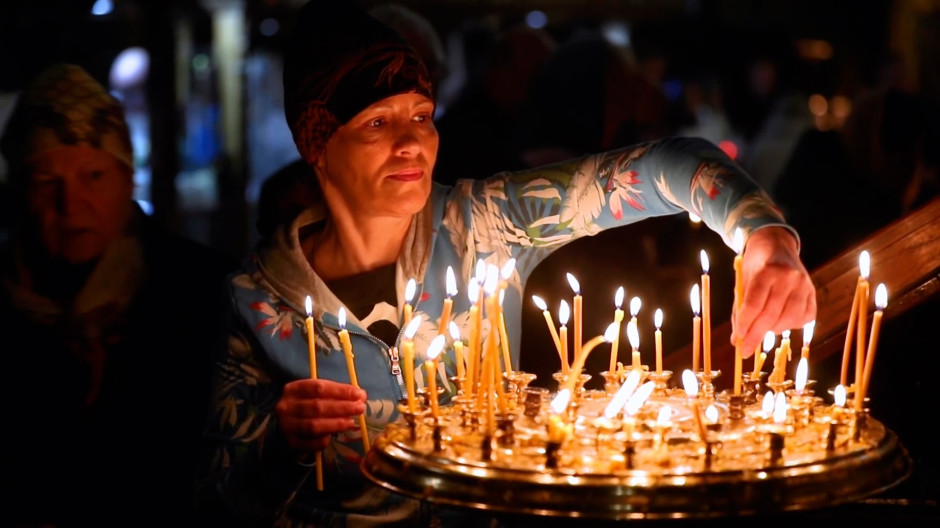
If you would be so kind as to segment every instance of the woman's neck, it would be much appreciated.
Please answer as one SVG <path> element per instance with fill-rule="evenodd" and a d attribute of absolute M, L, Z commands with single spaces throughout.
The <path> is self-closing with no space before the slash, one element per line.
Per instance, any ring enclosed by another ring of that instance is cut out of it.
<path fill-rule="evenodd" d="M 410 228 L 411 219 L 385 218 L 354 223 L 345 223 L 328 220 L 322 230 L 307 237 L 301 243 L 308 262 L 320 277 L 326 280 L 338 279 L 366 272 L 394 263 L 399 256 L 403 242 Z"/>

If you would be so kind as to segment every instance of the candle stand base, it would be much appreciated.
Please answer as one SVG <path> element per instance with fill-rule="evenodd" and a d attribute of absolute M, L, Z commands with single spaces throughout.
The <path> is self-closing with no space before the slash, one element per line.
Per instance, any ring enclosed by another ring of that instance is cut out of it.
<path fill-rule="evenodd" d="M 721 372 L 720 370 L 715 370 L 707 372 L 703 370 L 695 373 L 703 398 L 707 400 L 714 400 L 715 396 L 715 388 L 712 380 L 720 376 Z"/>

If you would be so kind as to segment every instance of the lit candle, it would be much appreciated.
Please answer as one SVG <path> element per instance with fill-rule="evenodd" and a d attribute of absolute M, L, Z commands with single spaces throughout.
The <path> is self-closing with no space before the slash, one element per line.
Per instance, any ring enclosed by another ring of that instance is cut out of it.
<path fill-rule="evenodd" d="M 863 376 L 863 368 L 865 361 L 865 347 L 866 341 L 865 337 L 867 326 L 867 314 L 869 298 L 869 285 L 868 278 L 870 270 L 870 256 L 867 252 L 863 252 L 863 256 L 860 260 L 861 281 L 859 291 L 858 315 L 856 343 L 856 369 L 855 388 L 856 392 L 862 389 L 861 385 Z"/>
<path fill-rule="evenodd" d="M 755 354 L 754 368 L 753 372 L 755 376 L 760 373 L 767 356 L 774 346 L 776 338 L 775 334 L 771 331 L 766 332 L 762 342 L 763 347 L 763 351 L 758 354 Z"/>
<path fill-rule="evenodd" d="M 702 291 L 702 309 L 703 355 L 703 368 L 706 373 L 711 373 L 711 328 L 710 295 L 709 259 L 705 251 L 701 249 L 700 254 L 701 263 L 703 272 L 701 277 Z"/>
<path fill-rule="evenodd" d="M 858 412 L 861 410 L 868 390 L 873 367 L 883 312 L 887 304 L 887 291 L 885 285 L 882 283 L 877 286 L 875 294 L 876 311 L 874 312 L 870 337 L 868 343 L 868 348 L 865 360 L 861 390 L 856 393 L 855 408 Z"/>
<path fill-rule="evenodd" d="M 448 265 L 446 272 L 446 288 L 447 296 L 443 302 L 442 313 L 439 322 L 439 334 L 443 334 L 448 327 L 452 310 L 453 302 L 452 297 L 458 293 L 454 272 L 452 267 Z"/>
<path fill-rule="evenodd" d="M 790 340 L 791 331 L 789 329 L 781 331 L 781 347 L 786 356 L 786 360 L 788 361 L 792 359 L 792 351 L 791 347 Z"/>
<path fill-rule="evenodd" d="M 656 374 L 662 374 L 662 341 L 661 326 L 663 322 L 663 313 L 661 309 L 657 308 L 654 314 L 654 321 L 655 329 L 654 336 L 655 348 Z"/>
<path fill-rule="evenodd" d="M 862 251 L 859 256 L 859 268 L 860 272 L 855 290 L 846 332 L 841 369 L 840 382 L 843 386 L 847 385 L 847 382 L 851 348 L 857 325 L 859 300 L 861 292 L 862 283 L 867 277 L 870 265 L 870 256 L 867 251 Z"/>
<path fill-rule="evenodd" d="M 416 282 L 414 278 L 410 278 L 406 284 L 404 295 L 405 303 L 403 309 L 403 314 L 404 326 L 407 327 L 412 319 L 413 309 L 412 302 L 416 293 Z"/>
<path fill-rule="evenodd" d="M 797 394 L 802 394 L 805 388 L 808 378 L 808 360 L 805 358 L 800 358 L 796 371 L 794 387 Z"/>
<path fill-rule="evenodd" d="M 701 333 L 700 300 L 700 288 L 698 284 L 694 284 L 690 293 L 690 303 L 693 314 L 692 325 L 692 371 L 697 372 L 699 368 L 700 347 Z"/>
<path fill-rule="evenodd" d="M 502 309 L 502 306 L 504 298 L 505 290 L 500 290 L 498 297 L 498 328 L 501 350 L 503 354 L 504 372 L 509 375 L 513 370 L 511 362 L 511 358 L 505 320 Z"/>
<path fill-rule="evenodd" d="M 611 419 L 621 412 L 627 401 L 634 392 L 641 381 L 641 373 L 637 370 L 631 370 L 629 374 L 624 382 L 604 409 L 603 416 L 608 419 Z"/>
<path fill-rule="evenodd" d="M 402 359 L 403 357 L 408 410 L 413 414 L 417 412 L 415 392 L 414 367 L 415 365 L 415 352 L 413 339 L 420 325 L 421 320 L 421 316 L 413 318 L 404 331 L 402 342 Z"/>
<path fill-rule="evenodd" d="M 620 325 L 622 322 L 624 316 L 624 312 L 621 308 L 625 293 L 624 288 L 620 285 L 615 294 L 615 302 L 614 321 L 617 325 L 617 334 L 612 343 L 609 360 L 609 365 L 608 372 L 615 372 L 617 363 L 620 334 Z"/>
<path fill-rule="evenodd" d="M 734 232 L 733 241 L 733 248 L 736 253 L 733 264 L 735 279 L 734 289 L 735 315 L 736 320 L 740 315 L 742 308 L 744 296 L 744 288 L 742 274 L 742 256 L 744 245 L 743 233 L 740 228 L 736 228 Z M 735 352 L 734 377 L 733 384 L 734 390 L 733 394 L 740 395 L 742 386 L 743 362 L 743 337 L 739 329 L 736 339 L 735 346 Z"/>
<path fill-rule="evenodd" d="M 635 319 L 631 319 L 627 325 L 627 335 L 632 348 L 632 369 L 641 369 L 642 365 L 640 360 L 639 343 L 639 336 Z"/>
<path fill-rule="evenodd" d="M 472 393 L 475 389 L 478 379 L 477 372 L 477 368 L 480 358 L 480 332 L 481 320 L 479 316 L 481 309 L 478 302 L 480 287 L 476 277 L 472 277 L 468 283 L 468 288 L 467 293 L 471 303 L 468 316 L 470 323 L 470 330 L 468 343 L 469 349 L 467 369 L 466 389 L 468 394 Z"/>
<path fill-rule="evenodd" d="M 453 341 L 453 345 L 455 353 L 455 360 L 458 380 L 462 383 L 466 382 L 465 362 L 463 350 L 463 344 L 458 327 L 455 322 L 450 321 L 449 326 L 449 332 Z M 466 392 L 466 388 L 465 386 L 461 388 Z"/>
<path fill-rule="evenodd" d="M 566 363 L 565 359 L 562 355 L 562 350 L 558 334 L 553 322 L 552 317 L 544 300 L 538 296 L 532 294 L 532 299 L 536 305 L 542 312 L 558 354 L 562 363 Z"/>
<path fill-rule="evenodd" d="M 682 380 L 685 392 L 690 400 L 693 410 L 694 421 L 700 438 L 703 442 L 707 440 L 707 433 L 702 418 L 702 414 L 700 402 L 697 398 L 698 392 L 698 385 L 697 380 L 692 370 L 685 369 L 682 374 Z"/>
<path fill-rule="evenodd" d="M 428 347 L 426 354 L 425 369 L 426 369 L 428 393 L 431 410 L 432 418 L 436 420 L 439 415 L 439 404 L 436 377 L 437 379 L 437 359 L 443 349 L 446 340 L 445 336 L 440 334 L 431 341 Z"/>
<path fill-rule="evenodd" d="M 315 345 L 314 321 L 312 316 L 313 312 L 312 296 L 307 295 L 305 299 L 305 310 L 306 314 L 305 325 L 307 333 L 309 366 L 310 368 L 310 379 L 318 379 Z M 322 458 L 322 451 L 316 451 L 315 455 L 316 477 L 316 485 L 318 491 L 323 491 Z"/>
<path fill-rule="evenodd" d="M 596 336 L 586 343 L 582 350 L 582 354 L 576 358 L 571 368 L 570 374 L 566 377 L 564 387 L 573 393 L 575 388 L 575 383 L 579 380 L 585 362 L 587 357 L 592 350 L 602 343 L 606 342 L 610 343 L 618 333 L 617 323 L 611 323 L 607 328 L 603 335 Z"/>
<path fill-rule="evenodd" d="M 348 330 L 346 328 L 346 311 L 344 307 L 340 307 L 338 314 L 339 325 L 340 327 L 339 336 L 344 352 L 346 358 L 347 368 L 351 383 L 355 387 L 359 388 L 357 374 L 354 363 L 354 356 Z M 364 452 L 368 451 L 370 446 L 367 426 L 364 413 L 361 413 L 358 418 L 362 437 L 362 441 Z"/>
<path fill-rule="evenodd" d="M 809 359 L 810 348 L 810 344 L 813 337 L 815 325 L 815 320 L 806 323 L 803 327 L 802 337 L 803 339 L 803 345 L 801 351 L 801 358 Z"/>
<path fill-rule="evenodd" d="M 567 279 L 574 293 L 573 304 L 573 338 L 574 354 L 575 362 L 580 355 L 582 348 L 582 297 L 580 293 L 580 286 L 578 280 L 570 273 L 566 273 Z"/>
<path fill-rule="evenodd" d="M 570 314 L 570 309 L 568 304 L 563 298 L 560 302 L 559 311 L 559 319 L 560 325 L 559 335 L 561 354 L 561 369 L 562 373 L 567 375 L 569 368 L 567 337 L 567 324 Z"/>

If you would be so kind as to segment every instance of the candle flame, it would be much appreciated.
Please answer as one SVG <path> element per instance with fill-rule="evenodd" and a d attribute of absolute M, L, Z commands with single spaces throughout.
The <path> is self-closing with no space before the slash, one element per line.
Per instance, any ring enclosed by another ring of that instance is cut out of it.
<path fill-rule="evenodd" d="M 834 390 L 834 401 L 836 405 L 840 407 L 844 407 L 846 400 L 846 390 L 843 385 L 839 384 Z"/>
<path fill-rule="evenodd" d="M 859 259 L 859 265 L 860 275 L 862 279 L 867 280 L 870 274 L 871 258 L 869 253 L 867 250 L 863 250 L 860 254 Z"/>
<path fill-rule="evenodd" d="M 624 407 L 624 415 L 632 416 L 636 414 L 651 395 L 655 387 L 655 381 L 648 381 L 641 386 L 628 400 Z"/>
<path fill-rule="evenodd" d="M 785 393 L 779 391 L 775 398 L 773 410 L 773 419 L 776 424 L 785 423 L 788 409 L 788 404 Z"/>
<path fill-rule="evenodd" d="M 576 295 L 580 293 L 580 285 L 578 281 L 574 276 L 574 275 L 570 273 L 566 273 L 567 281 L 568 279 L 569 284 Z"/>
<path fill-rule="evenodd" d="M 566 388 L 561 389 L 550 404 L 550 407 L 554 413 L 559 414 L 565 411 L 569 402 L 571 398 L 571 391 Z"/>
<path fill-rule="evenodd" d="M 547 310 L 547 305 L 546 303 L 543 299 L 536 295 L 532 295 L 532 299 L 533 301 L 540 310 L 543 311 Z"/>
<path fill-rule="evenodd" d="M 405 290 L 405 300 L 407 303 L 411 303 L 416 293 L 416 282 L 414 278 L 410 278 L 407 283 Z"/>
<path fill-rule="evenodd" d="M 681 377 L 684 389 L 687 395 L 691 398 L 695 398 L 698 393 L 698 383 L 696 378 L 693 372 L 689 369 L 685 369 L 682 373 L 682 377 Z"/>
<path fill-rule="evenodd" d="M 658 331 L 661 327 L 663 322 L 663 311 L 658 307 L 654 313 L 654 325 Z"/>
<path fill-rule="evenodd" d="M 769 331 L 765 333 L 762 345 L 763 352 L 769 353 L 773 348 L 776 340 L 776 336 L 773 331 Z"/>
<path fill-rule="evenodd" d="M 627 378 L 618 390 L 607 406 L 604 411 L 604 417 L 611 420 L 625 405 L 627 401 L 633 394 L 641 379 L 641 375 L 639 370 L 631 370 Z"/>
<path fill-rule="evenodd" d="M 690 211 L 688 213 L 689 218 L 692 223 L 699 223 L 702 221 L 701 217 Z"/>
<path fill-rule="evenodd" d="M 502 307 L 505 295 L 505 290 L 500 289 L 502 290 L 499 291 L 498 303 L 500 307 Z"/>
<path fill-rule="evenodd" d="M 446 273 L 446 289 L 448 297 L 453 297 L 458 293 L 455 275 L 452 267 L 448 265 Z"/>
<path fill-rule="evenodd" d="M 480 284 L 484 281 L 486 274 L 486 262 L 482 259 L 478 259 L 475 270 L 475 276 Z"/>
<path fill-rule="evenodd" d="M 762 400 L 761 414 L 765 417 L 769 417 L 773 414 L 774 404 L 774 397 L 772 391 L 767 391 L 764 396 Z"/>
<path fill-rule="evenodd" d="M 451 338 L 455 341 L 459 341 L 461 338 L 459 328 L 454 321 L 450 321 L 448 327 Z"/>
<path fill-rule="evenodd" d="M 515 267 L 516 259 L 511 257 L 503 266 L 500 271 L 500 277 L 505 280 L 508 280 L 513 275 Z"/>
<path fill-rule="evenodd" d="M 814 330 L 816 322 L 817 321 L 813 320 L 805 324 L 803 328 L 803 342 L 804 346 L 808 346 L 811 342 L 814 334 Z"/>
<path fill-rule="evenodd" d="M 690 302 L 693 315 L 698 316 L 700 312 L 700 291 L 699 286 L 696 282 L 691 289 L 690 294 Z"/>
<path fill-rule="evenodd" d="M 498 285 L 498 278 L 499 269 L 494 265 L 487 265 L 485 280 L 483 284 L 483 288 L 486 295 L 491 295 L 495 292 Z"/>
<path fill-rule="evenodd" d="M 569 319 L 570 315 L 570 308 L 566 300 L 562 299 L 559 306 L 559 323 L 562 325 L 566 325 Z"/>
<path fill-rule="evenodd" d="M 660 408 L 658 413 L 656 422 L 658 426 L 665 427 L 671 424 L 670 423 L 672 413 L 672 409 L 669 405 L 665 405 Z"/>
<path fill-rule="evenodd" d="M 476 304 L 478 301 L 480 286 L 478 279 L 476 277 L 472 277 L 468 283 L 467 294 L 471 304 Z"/>
<path fill-rule="evenodd" d="M 631 345 L 635 349 L 639 350 L 639 337 L 637 327 L 635 320 L 631 319 L 627 325 L 627 333 L 628 339 Z"/>
<path fill-rule="evenodd" d="M 608 325 L 605 331 L 604 336 L 605 341 L 609 343 L 614 341 L 618 337 L 619 333 L 619 326 L 617 322 L 613 322 Z"/>
<path fill-rule="evenodd" d="M 882 311 L 886 308 L 887 302 L 887 291 L 886 287 L 883 283 L 879 283 L 876 289 L 875 296 L 875 304 L 877 309 Z"/>
<path fill-rule="evenodd" d="M 705 250 L 700 250 L 700 257 L 702 269 L 704 274 L 707 274 L 709 271 L 709 259 Z"/>
<path fill-rule="evenodd" d="M 717 408 L 714 404 L 710 404 L 705 411 L 705 419 L 711 423 L 716 423 L 719 417 L 719 413 Z"/>
<path fill-rule="evenodd" d="M 624 288 L 621 285 L 617 290 L 615 294 L 615 305 L 617 309 L 620 309 L 622 305 L 625 294 Z"/>
<path fill-rule="evenodd" d="M 796 373 L 795 380 L 795 389 L 800 392 L 804 390 L 807 382 L 808 374 L 808 361 L 806 357 L 801 357 L 799 361 Z"/>
<path fill-rule="evenodd" d="M 781 333 L 781 336 L 783 340 L 789 340 L 790 338 L 791 331 L 788 329 L 787 330 L 783 330 Z"/>
<path fill-rule="evenodd" d="M 338 313 L 338 319 L 339 325 L 341 330 L 345 329 L 346 323 L 346 311 L 344 307 L 340 307 Z"/>
<path fill-rule="evenodd" d="M 311 296 L 307 295 L 305 299 L 305 308 L 306 314 L 308 317 L 312 316 L 313 308 L 312 300 Z"/>
<path fill-rule="evenodd" d="M 403 335 L 405 339 L 412 340 L 416 333 L 420 325 L 422 317 L 421 315 L 415 316 L 406 327 Z"/>
<path fill-rule="evenodd" d="M 630 302 L 630 310 L 631 316 L 635 317 L 640 310 L 642 302 L 640 298 L 634 295 Z"/>
<path fill-rule="evenodd" d="M 735 228 L 732 239 L 732 247 L 736 254 L 740 255 L 743 251 L 744 247 L 744 239 L 743 232 L 740 227 Z"/>
<path fill-rule="evenodd" d="M 428 347 L 426 352 L 426 356 L 428 360 L 433 361 L 437 359 L 443 349 L 446 340 L 445 335 L 439 334 L 432 340 Z"/>

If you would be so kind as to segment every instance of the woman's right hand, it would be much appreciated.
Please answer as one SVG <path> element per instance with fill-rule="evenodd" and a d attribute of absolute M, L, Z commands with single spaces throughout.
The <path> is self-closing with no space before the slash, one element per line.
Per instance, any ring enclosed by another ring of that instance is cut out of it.
<path fill-rule="evenodd" d="M 329 445 L 331 434 L 359 428 L 354 418 L 365 411 L 366 392 L 352 385 L 323 379 L 299 379 L 286 384 L 276 407 L 279 428 L 290 448 L 300 451 L 321 451 Z"/>

